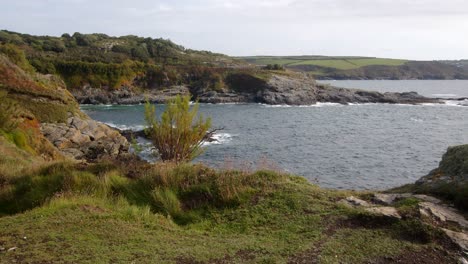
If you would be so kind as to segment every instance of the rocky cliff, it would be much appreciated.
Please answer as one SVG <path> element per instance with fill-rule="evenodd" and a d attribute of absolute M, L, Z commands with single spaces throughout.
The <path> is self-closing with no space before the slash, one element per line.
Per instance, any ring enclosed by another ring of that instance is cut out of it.
<path fill-rule="evenodd" d="M 261 103 L 275 105 L 279 104 L 294 105 L 311 105 L 320 102 L 328 102 L 344 104 L 353 103 L 380 103 L 403 104 L 435 103 L 440 102 L 436 99 L 423 97 L 414 92 L 404 93 L 384 93 L 354 89 L 348 89 L 330 86 L 316 83 L 314 79 L 305 74 L 288 73 L 259 76 L 246 72 L 230 74 L 224 79 L 224 87 L 216 90 L 187 85 L 172 86 L 161 90 L 147 90 L 143 91 L 125 87 L 118 89 L 98 89 L 87 86 L 82 89 L 76 89 L 72 92 L 79 102 L 85 104 L 133 104 L 142 103 L 147 99 L 152 102 L 163 103 L 179 94 L 185 95 L 189 94 L 196 100 L 202 103 Z"/>
<path fill-rule="evenodd" d="M 126 139 L 113 129 L 105 125 L 92 120 L 81 111 L 77 102 L 60 79 L 50 75 L 42 75 L 35 72 L 28 65 L 21 51 L 12 49 L 9 56 L 0 54 L 0 93 L 2 94 L 0 104 L 0 116 L 2 120 L 0 124 L 0 141 L 10 141 L 18 147 L 33 156 L 37 156 L 47 160 L 53 160 L 67 158 L 90 161 L 105 157 L 117 158 L 127 153 L 129 145 Z"/>

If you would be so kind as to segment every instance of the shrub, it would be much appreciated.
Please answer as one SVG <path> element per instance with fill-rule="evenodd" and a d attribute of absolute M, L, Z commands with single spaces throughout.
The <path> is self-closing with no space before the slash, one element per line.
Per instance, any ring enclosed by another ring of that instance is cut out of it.
<path fill-rule="evenodd" d="M 34 72 L 34 68 L 31 66 L 26 58 L 24 51 L 12 44 L 0 44 L 0 54 L 4 54 L 9 60 L 25 71 L 30 73 Z"/>
<path fill-rule="evenodd" d="M 202 144 L 209 134 L 214 132 L 209 132 L 211 125 L 211 118 L 205 119 L 201 116 L 196 120 L 199 105 L 197 104 L 191 108 L 190 105 L 190 98 L 187 96 L 182 97 L 178 96 L 169 102 L 168 102 L 166 110 L 162 113 L 161 120 L 156 117 L 155 107 L 148 102 L 145 104 L 145 119 L 148 126 L 146 132 L 151 139 L 157 150 L 160 157 L 163 161 L 172 161 L 176 163 L 190 161 L 202 153 Z"/>
<path fill-rule="evenodd" d="M 18 124 L 17 123 L 14 119 L 14 115 L 16 111 L 16 106 L 12 102 L 11 103 L 7 97 L 7 92 L 5 91 L 0 91 L 0 103 L 1 101 L 0 108 L 0 130 L 1 130 L 7 133 L 12 131 L 16 128 Z"/>

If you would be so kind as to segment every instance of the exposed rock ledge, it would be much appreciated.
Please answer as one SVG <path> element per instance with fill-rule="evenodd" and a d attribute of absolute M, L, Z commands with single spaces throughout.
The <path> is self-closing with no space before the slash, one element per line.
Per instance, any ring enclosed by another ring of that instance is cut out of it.
<path fill-rule="evenodd" d="M 128 153 L 129 145 L 128 141 L 117 131 L 111 128 L 106 125 L 90 119 L 84 119 L 77 117 L 69 117 L 66 123 L 45 123 L 41 124 L 41 130 L 48 140 L 56 147 L 67 157 L 78 160 L 86 160 L 91 161 L 106 157 L 113 158 L 117 158 Z"/>
<path fill-rule="evenodd" d="M 147 90 L 143 92 L 137 92 L 127 87 L 114 90 L 85 87 L 81 89 L 72 91 L 79 103 L 86 104 L 137 104 L 145 102 L 146 98 L 152 102 L 163 103 L 178 94 L 190 95 L 201 103 L 262 103 L 275 105 L 279 104 L 296 105 L 312 105 L 318 102 L 328 102 L 344 104 L 353 103 L 379 103 L 402 104 L 439 103 L 439 99 L 424 97 L 414 92 L 400 93 L 384 93 L 354 89 L 339 88 L 316 83 L 315 80 L 305 75 L 272 75 L 267 81 L 245 74 L 239 74 L 234 78 L 235 85 L 228 86 L 218 91 L 209 90 L 186 86 L 174 86 L 161 90 Z"/>

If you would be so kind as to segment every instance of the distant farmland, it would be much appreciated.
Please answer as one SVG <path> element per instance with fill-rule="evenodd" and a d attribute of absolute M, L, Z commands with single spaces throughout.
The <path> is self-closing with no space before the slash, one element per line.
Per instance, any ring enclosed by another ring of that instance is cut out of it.
<path fill-rule="evenodd" d="M 289 69 L 309 73 L 317 79 L 333 79 L 337 80 L 352 79 L 358 80 L 367 79 L 380 80 L 389 79 L 396 80 L 419 79 L 468 79 L 468 60 L 448 61 L 417 61 L 369 57 L 335 56 L 330 57 L 326 56 L 253 56 L 251 57 L 240 57 L 236 58 L 260 66 L 264 66 L 270 64 L 279 64 Z"/>
<path fill-rule="evenodd" d="M 279 64 L 288 67 L 296 68 L 302 66 L 314 66 L 344 70 L 356 69 L 361 67 L 374 65 L 391 66 L 400 66 L 406 63 L 408 61 L 406 60 L 378 58 L 362 57 L 337 57 L 315 56 L 289 56 L 285 57 L 263 56 L 255 56 L 253 57 L 242 57 L 240 58 L 250 63 L 258 65 Z"/>

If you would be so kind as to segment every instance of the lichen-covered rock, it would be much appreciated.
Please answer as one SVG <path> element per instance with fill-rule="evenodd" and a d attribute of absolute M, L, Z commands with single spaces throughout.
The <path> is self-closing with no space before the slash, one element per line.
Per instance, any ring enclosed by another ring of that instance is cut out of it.
<path fill-rule="evenodd" d="M 369 208 L 365 208 L 365 211 L 375 214 L 384 216 L 390 218 L 397 219 L 401 219 L 401 217 L 396 208 L 392 207 L 367 207 Z"/>
<path fill-rule="evenodd" d="M 41 124 L 41 130 L 48 140 L 63 153 L 67 157 L 79 160 L 94 160 L 105 157 L 115 158 L 128 153 L 129 145 L 128 141 L 117 131 L 111 128 L 106 125 L 90 119 L 86 119 L 78 117 L 69 117 L 66 123 L 60 123 L 56 124 L 50 123 L 45 123 Z"/>

